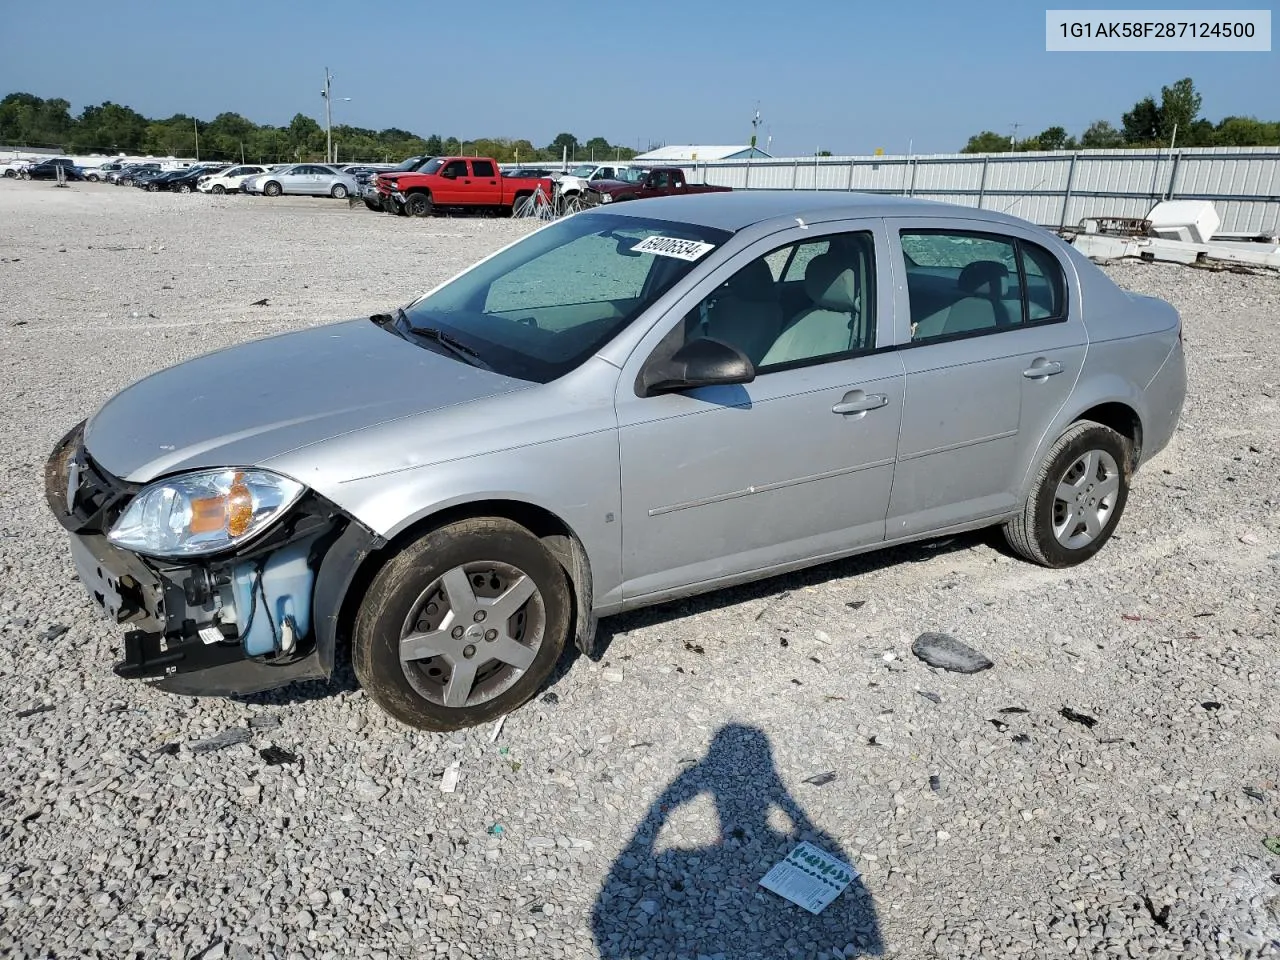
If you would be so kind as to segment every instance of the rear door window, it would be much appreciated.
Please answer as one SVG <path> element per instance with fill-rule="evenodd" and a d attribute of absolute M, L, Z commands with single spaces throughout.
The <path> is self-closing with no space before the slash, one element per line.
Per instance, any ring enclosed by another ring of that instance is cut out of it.
<path fill-rule="evenodd" d="M 1065 282 L 1059 261 L 1046 249 L 1014 237 L 961 230 L 902 231 L 900 237 L 909 295 L 912 344 L 1013 330 L 1027 324 L 1065 319 Z"/>

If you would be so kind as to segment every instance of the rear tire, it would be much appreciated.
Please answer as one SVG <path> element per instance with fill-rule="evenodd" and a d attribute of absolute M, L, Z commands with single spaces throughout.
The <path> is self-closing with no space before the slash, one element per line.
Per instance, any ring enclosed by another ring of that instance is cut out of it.
<path fill-rule="evenodd" d="M 429 195 L 422 193 L 415 193 L 407 197 L 403 209 L 406 215 L 417 217 L 431 217 L 435 208 Z"/>
<path fill-rule="evenodd" d="M 1095 555 L 1112 535 L 1127 503 L 1132 452 L 1130 441 L 1112 429 L 1092 421 L 1079 421 L 1067 429 L 1048 453 L 1037 474 L 1021 515 L 1006 523 L 1003 533 L 1010 547 L 1027 560 L 1046 567 L 1059 568 L 1080 564 Z"/>
<path fill-rule="evenodd" d="M 273 181 L 265 184 L 263 188 L 263 194 L 269 197 L 277 197 L 281 195 L 282 189 L 279 183 Z"/>
<path fill-rule="evenodd" d="M 564 571 L 543 544 L 525 528 L 505 518 L 473 518 L 430 531 L 405 548 L 376 575 L 362 601 L 353 629 L 352 662 L 361 686 L 380 707 L 401 722 L 423 730 L 452 730 L 488 722 L 521 706 L 536 694 L 561 657 L 572 622 L 572 598 Z"/>
<path fill-rule="evenodd" d="M 334 199 L 345 199 L 348 195 L 348 190 L 343 184 L 335 184 L 330 191 L 330 196 Z"/>
<path fill-rule="evenodd" d="M 192 187 L 188 184 L 183 184 L 179 186 L 178 191 L 181 194 L 190 194 L 192 191 Z"/>
<path fill-rule="evenodd" d="M 513 217 L 517 216 L 521 208 L 529 199 L 532 194 L 526 193 L 521 193 L 516 195 L 510 208 L 510 215 Z"/>

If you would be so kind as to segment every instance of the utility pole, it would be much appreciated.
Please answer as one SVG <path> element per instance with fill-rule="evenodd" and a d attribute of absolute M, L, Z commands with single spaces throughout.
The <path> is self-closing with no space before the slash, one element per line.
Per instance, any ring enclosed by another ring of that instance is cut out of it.
<path fill-rule="evenodd" d="M 757 145 L 757 133 L 761 120 L 759 105 L 759 101 L 757 101 L 753 118 L 751 122 L 752 126 L 752 135 L 750 141 L 750 147 L 754 149 Z"/>
<path fill-rule="evenodd" d="M 1010 151 L 1014 150 L 1016 146 L 1016 136 L 1018 128 L 1022 125 L 1020 122 L 1014 122 L 1011 124 L 1012 128 L 1012 133 L 1010 141 Z"/>
<path fill-rule="evenodd" d="M 332 162 L 332 136 L 331 113 L 331 82 L 333 78 L 326 65 L 325 70 L 325 83 L 322 95 L 325 101 L 326 119 L 326 163 Z"/>
<path fill-rule="evenodd" d="M 198 162 L 199 158 L 198 135 L 198 121 L 193 118 L 193 129 L 195 137 L 195 158 Z"/>

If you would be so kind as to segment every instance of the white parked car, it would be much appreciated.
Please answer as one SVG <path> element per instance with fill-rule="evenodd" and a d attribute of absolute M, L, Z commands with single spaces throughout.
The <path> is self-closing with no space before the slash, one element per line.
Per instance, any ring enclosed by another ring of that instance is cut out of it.
<path fill-rule="evenodd" d="M 19 177 L 22 170 L 29 166 L 33 162 L 27 159 L 15 159 L 6 161 L 0 161 L 0 175 L 6 178 L 14 179 Z"/>
<path fill-rule="evenodd" d="M 85 169 L 84 173 L 85 179 L 91 182 L 95 182 L 106 181 L 111 173 L 120 171 L 126 164 L 121 161 L 107 161 L 96 167 L 90 167 Z"/>
<path fill-rule="evenodd" d="M 628 165 L 624 163 L 616 164 L 601 164 L 588 163 L 575 166 L 563 174 L 554 177 L 563 196 L 567 197 L 580 195 L 585 192 L 589 183 L 594 181 L 619 179 L 620 172 L 626 169 Z"/>
<path fill-rule="evenodd" d="M 259 165 L 239 165 L 200 179 L 196 187 L 200 192 L 216 194 L 234 193 L 240 190 L 243 182 L 250 177 L 266 173 L 269 168 Z"/>
<path fill-rule="evenodd" d="M 359 193 L 355 178 L 324 164 L 302 163 L 289 165 L 244 180 L 241 185 L 242 192 L 268 196 L 293 195 L 328 196 L 340 200 Z"/>

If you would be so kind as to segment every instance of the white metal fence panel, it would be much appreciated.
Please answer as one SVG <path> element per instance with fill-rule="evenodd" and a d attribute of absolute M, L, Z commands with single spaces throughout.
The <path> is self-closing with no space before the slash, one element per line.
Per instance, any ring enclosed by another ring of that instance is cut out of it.
<path fill-rule="evenodd" d="M 1212 200 L 1222 218 L 1223 233 L 1280 232 L 1280 149 L 1273 147 L 1193 148 L 1173 151 L 1161 150 L 1050 152 L 1024 154 L 815 157 L 703 162 L 689 170 L 690 181 L 747 189 L 851 191 L 908 195 L 1007 212 L 1047 226 L 1068 226 L 1090 216 L 1143 217 L 1156 202 L 1167 197 Z"/>

